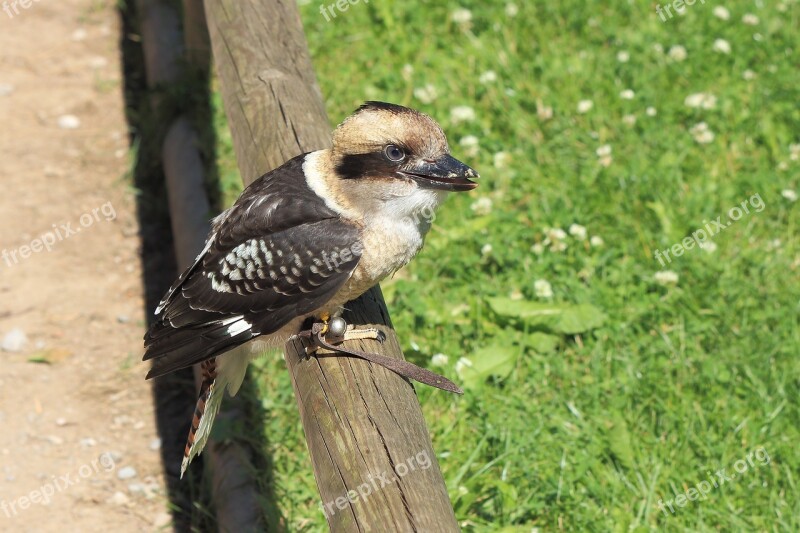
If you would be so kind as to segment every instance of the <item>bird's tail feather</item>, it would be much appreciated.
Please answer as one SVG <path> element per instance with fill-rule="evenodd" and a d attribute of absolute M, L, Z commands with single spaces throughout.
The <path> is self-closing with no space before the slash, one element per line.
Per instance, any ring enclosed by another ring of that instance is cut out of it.
<path fill-rule="evenodd" d="M 223 387 L 215 393 L 215 387 L 217 378 L 216 359 L 212 358 L 201 363 L 202 375 L 202 381 L 200 391 L 188 436 L 181 467 L 181 479 L 191 460 L 202 451 L 208 438 L 215 416 L 219 409 L 224 389 Z"/>
<path fill-rule="evenodd" d="M 201 453 L 210 435 L 213 424 L 220 407 L 226 389 L 231 397 L 237 393 L 242 383 L 251 354 L 247 347 L 243 347 L 218 358 L 207 359 L 201 363 L 202 379 L 200 391 L 188 436 L 181 468 L 181 478 L 194 457 Z"/>

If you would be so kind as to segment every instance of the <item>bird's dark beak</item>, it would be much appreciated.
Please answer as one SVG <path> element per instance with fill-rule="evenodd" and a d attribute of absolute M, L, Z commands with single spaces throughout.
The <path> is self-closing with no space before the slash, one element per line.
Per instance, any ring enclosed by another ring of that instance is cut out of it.
<path fill-rule="evenodd" d="M 433 161 L 424 161 L 402 170 L 403 174 L 417 182 L 420 187 L 430 189 L 437 189 L 451 191 L 467 191 L 475 188 L 479 185 L 468 178 L 479 178 L 479 174 L 474 170 L 448 154 L 446 154 Z"/>

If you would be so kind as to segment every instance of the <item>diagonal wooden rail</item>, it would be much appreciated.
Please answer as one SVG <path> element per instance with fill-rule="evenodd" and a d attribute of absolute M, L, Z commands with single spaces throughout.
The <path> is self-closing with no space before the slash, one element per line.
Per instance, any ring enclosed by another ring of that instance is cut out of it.
<path fill-rule="evenodd" d="M 459 530 L 416 394 L 409 382 L 386 369 L 358 359 L 340 357 L 306 358 L 299 342 L 287 344 L 285 352 L 321 498 L 321 506 L 332 531 L 426 531 L 447 532 Z M 331 128 L 310 59 L 296 3 L 283 0 L 205 0 L 206 15 L 216 68 L 241 174 L 247 184 L 296 155 L 329 146 Z M 349 305 L 348 321 L 362 325 L 376 325 L 387 332 L 388 340 L 382 345 L 353 342 L 352 347 L 398 358 L 403 358 L 380 291 L 377 287 Z"/>

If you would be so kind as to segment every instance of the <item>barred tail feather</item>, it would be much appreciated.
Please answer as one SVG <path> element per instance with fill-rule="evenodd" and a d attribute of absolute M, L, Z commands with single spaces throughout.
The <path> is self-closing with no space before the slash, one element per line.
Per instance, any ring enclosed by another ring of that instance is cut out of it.
<path fill-rule="evenodd" d="M 221 403 L 223 388 L 215 393 L 217 376 L 216 361 L 213 357 L 201 363 L 203 379 L 200 387 L 200 391 L 188 436 L 181 467 L 181 479 L 188 466 L 194 457 L 201 453 L 207 441 L 216 414 Z"/>
<path fill-rule="evenodd" d="M 212 358 L 202 362 L 201 366 L 203 379 L 187 441 L 181 466 L 181 479 L 191 460 L 202 452 L 210 435 L 213 424 L 220 407 L 226 388 L 231 397 L 237 393 L 243 380 L 250 357 L 250 353 L 244 348 L 217 358 Z"/>

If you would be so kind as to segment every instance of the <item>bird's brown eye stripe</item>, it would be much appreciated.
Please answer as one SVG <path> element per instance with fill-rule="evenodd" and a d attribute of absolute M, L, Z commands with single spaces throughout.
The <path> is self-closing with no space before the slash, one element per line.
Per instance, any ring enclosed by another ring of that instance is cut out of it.
<path fill-rule="evenodd" d="M 341 159 L 336 168 L 337 173 L 341 178 L 348 179 L 356 179 L 366 177 L 392 174 L 397 170 L 398 166 L 404 160 L 396 161 L 390 161 L 386 155 L 384 149 L 379 150 L 381 151 L 362 154 L 354 154 L 344 155 Z M 398 145 L 398 148 L 402 150 L 407 154 L 409 151 L 403 147 Z"/>

